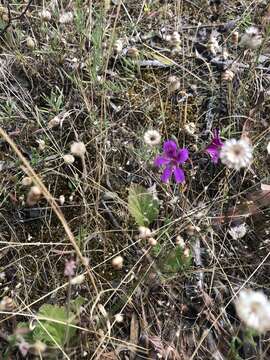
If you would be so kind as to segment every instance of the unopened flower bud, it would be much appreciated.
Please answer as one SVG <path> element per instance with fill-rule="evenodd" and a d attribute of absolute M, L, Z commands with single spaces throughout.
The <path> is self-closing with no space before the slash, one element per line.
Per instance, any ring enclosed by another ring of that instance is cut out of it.
<path fill-rule="evenodd" d="M 115 320 L 118 324 L 119 323 L 123 322 L 124 318 L 125 317 L 121 314 L 119 313 L 115 315 Z"/>
<path fill-rule="evenodd" d="M 48 128 L 51 129 L 56 127 L 60 125 L 61 119 L 57 116 L 56 116 L 48 122 Z"/>
<path fill-rule="evenodd" d="M 239 33 L 238 31 L 234 31 L 231 36 L 232 45 L 236 47 L 238 45 L 239 39 Z"/>
<path fill-rule="evenodd" d="M 156 246 L 157 244 L 157 240 L 152 237 L 150 237 L 149 239 L 148 237 L 148 242 L 150 246 Z"/>
<path fill-rule="evenodd" d="M 152 234 L 151 230 L 148 228 L 144 226 L 140 226 L 139 229 L 139 237 L 140 239 L 144 239 L 149 238 Z"/>
<path fill-rule="evenodd" d="M 182 236 L 179 235 L 176 237 L 175 244 L 182 248 L 186 247 L 185 246 L 185 242 Z"/>
<path fill-rule="evenodd" d="M 5 296 L 0 302 L 0 310 L 5 311 L 10 311 L 14 310 L 15 306 L 15 305 L 12 298 L 11 298 L 7 296 Z"/>
<path fill-rule="evenodd" d="M 132 58 L 137 58 L 139 55 L 139 50 L 135 47 L 130 47 L 127 51 L 127 55 Z"/>
<path fill-rule="evenodd" d="M 64 195 L 60 195 L 59 198 L 59 202 L 61 206 L 63 206 L 65 202 L 65 196 Z"/>

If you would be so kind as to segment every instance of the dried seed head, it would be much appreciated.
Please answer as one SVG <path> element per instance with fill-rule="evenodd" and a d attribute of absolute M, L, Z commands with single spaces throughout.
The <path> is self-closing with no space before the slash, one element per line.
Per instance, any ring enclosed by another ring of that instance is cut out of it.
<path fill-rule="evenodd" d="M 49 11 L 45 9 L 44 9 L 39 13 L 39 17 L 43 20 L 46 21 L 50 21 L 51 19 L 51 15 L 50 11 Z"/>
<path fill-rule="evenodd" d="M 176 30 L 175 33 L 174 31 L 170 38 L 170 41 L 172 45 L 177 47 L 178 46 L 181 44 L 181 40 L 180 35 Z"/>
<path fill-rule="evenodd" d="M 39 150 L 43 151 L 45 149 L 46 145 L 44 140 L 40 139 L 37 140 Z"/>
<path fill-rule="evenodd" d="M 34 39 L 30 36 L 28 36 L 26 40 L 26 44 L 29 49 L 34 49 L 36 47 L 36 43 Z"/>
<path fill-rule="evenodd" d="M 14 305 L 13 299 L 7 296 L 6 296 L 1 300 L 0 305 L 0 310 L 7 311 L 12 311 L 15 307 L 15 303 Z"/>
<path fill-rule="evenodd" d="M 181 85 L 180 81 L 179 80 L 176 76 L 170 76 L 168 79 L 168 91 L 170 92 L 174 92 L 178 90 L 179 90 L 179 89 Z"/>
<path fill-rule="evenodd" d="M 139 55 L 139 50 L 135 47 L 130 47 L 127 51 L 127 55 L 132 58 L 137 58 Z"/>
<path fill-rule="evenodd" d="M 70 12 L 65 12 L 60 15 L 59 22 L 60 24 L 64 24 L 71 23 L 73 20 L 73 12 L 69 11 Z"/>
<path fill-rule="evenodd" d="M 59 198 L 59 202 L 61 206 L 63 206 L 65 202 L 65 196 L 64 195 L 60 195 Z"/>
<path fill-rule="evenodd" d="M 182 248 L 186 247 L 185 246 L 185 242 L 182 236 L 179 235 L 176 237 L 175 244 L 181 247 Z"/>
<path fill-rule="evenodd" d="M 244 167 L 248 167 L 250 164 L 252 160 L 253 155 L 252 154 L 253 150 L 251 144 L 247 141 L 243 139 L 238 140 L 234 139 L 231 139 L 226 141 L 222 148 L 221 147 L 220 156 L 221 162 L 230 168 L 237 170 Z"/>
<path fill-rule="evenodd" d="M 262 36 L 259 31 L 259 29 L 253 26 L 247 28 L 245 32 L 240 41 L 239 46 L 243 48 L 248 49 L 254 50 L 258 48 L 262 43 Z"/>
<path fill-rule="evenodd" d="M 61 121 L 61 120 L 59 116 L 55 116 L 54 118 L 49 121 L 47 126 L 48 126 L 49 129 L 51 129 L 60 125 Z"/>
<path fill-rule="evenodd" d="M 156 246 L 157 244 L 157 240 L 152 237 L 150 237 L 149 239 L 148 237 L 148 242 L 150 246 Z"/>
<path fill-rule="evenodd" d="M 184 130 L 185 130 L 187 134 L 192 135 L 194 135 L 196 130 L 196 124 L 193 122 L 191 122 L 184 125 Z"/>
<path fill-rule="evenodd" d="M 21 181 L 21 184 L 24 186 L 30 186 L 32 183 L 32 178 L 28 177 L 24 177 Z"/>
<path fill-rule="evenodd" d="M 123 257 L 119 255 L 112 259 L 112 264 L 113 268 L 117 269 L 118 270 L 122 269 L 123 265 Z"/>
<path fill-rule="evenodd" d="M 224 81 L 232 81 L 235 75 L 233 71 L 226 69 L 228 70 L 226 70 L 222 73 L 221 78 Z"/>
<path fill-rule="evenodd" d="M 231 36 L 232 45 L 235 46 L 237 46 L 239 41 L 239 33 L 238 31 L 234 31 Z"/>
<path fill-rule="evenodd" d="M 82 157 L 84 156 L 86 152 L 86 148 L 84 143 L 82 142 L 74 142 L 71 146 L 70 151 L 73 155 L 78 157 Z"/>
<path fill-rule="evenodd" d="M 159 132 L 155 130 L 149 130 L 145 132 L 144 137 L 144 141 L 147 145 L 151 146 L 155 146 L 159 144 L 161 140 L 161 136 Z"/>
<path fill-rule="evenodd" d="M 119 323 L 123 322 L 124 318 L 125 317 L 121 314 L 119 313 L 114 316 L 115 317 L 115 321 L 118 323 Z"/>
<path fill-rule="evenodd" d="M 270 156 L 270 142 L 269 140 L 267 147 L 267 151 Z"/>
<path fill-rule="evenodd" d="M 63 159 L 66 164 L 70 164 L 74 163 L 75 159 L 73 155 L 71 154 L 67 154 L 63 156 Z"/>
<path fill-rule="evenodd" d="M 123 43 L 121 39 L 117 39 L 119 40 L 116 40 L 113 47 L 114 51 L 118 54 L 122 52 L 123 48 Z"/>
<path fill-rule="evenodd" d="M 30 206 L 32 206 L 36 204 L 40 199 L 42 194 L 41 189 L 37 186 L 32 186 L 29 191 L 28 195 L 27 196 L 26 203 Z"/>
<path fill-rule="evenodd" d="M 144 226 L 141 226 L 138 228 L 139 232 L 139 238 L 142 239 L 146 239 L 150 237 L 151 237 L 152 233 L 150 229 Z"/>
<path fill-rule="evenodd" d="M 79 275 L 71 279 L 70 282 L 73 285 L 79 285 L 83 283 L 85 279 L 85 277 L 82 273 L 81 275 Z"/>
<path fill-rule="evenodd" d="M 248 229 L 246 224 L 244 222 L 243 224 L 239 224 L 241 225 L 231 227 L 228 231 L 231 236 L 234 240 L 237 240 L 243 238 L 246 234 Z"/>
<path fill-rule="evenodd" d="M 42 342 L 38 340 L 34 343 L 33 347 L 35 351 L 37 354 L 41 354 L 45 352 L 47 347 L 46 344 L 42 343 Z"/>

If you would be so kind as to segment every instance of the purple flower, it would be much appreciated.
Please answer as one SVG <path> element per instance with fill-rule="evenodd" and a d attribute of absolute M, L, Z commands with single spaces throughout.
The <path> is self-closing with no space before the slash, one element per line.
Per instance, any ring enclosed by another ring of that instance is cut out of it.
<path fill-rule="evenodd" d="M 181 183 L 185 181 L 185 177 L 183 169 L 179 166 L 182 164 L 188 159 L 188 151 L 186 148 L 180 149 L 178 148 L 176 143 L 172 140 L 169 140 L 164 143 L 163 148 L 163 153 L 155 159 L 154 164 L 158 167 L 165 166 L 163 173 L 161 177 L 161 180 L 166 183 L 173 174 L 176 182 Z"/>
<path fill-rule="evenodd" d="M 219 135 L 219 130 L 217 129 L 216 128 L 213 132 L 213 136 L 211 144 L 208 145 L 205 150 L 210 156 L 213 163 L 217 164 L 219 159 L 220 151 L 223 145 L 223 143 Z"/>

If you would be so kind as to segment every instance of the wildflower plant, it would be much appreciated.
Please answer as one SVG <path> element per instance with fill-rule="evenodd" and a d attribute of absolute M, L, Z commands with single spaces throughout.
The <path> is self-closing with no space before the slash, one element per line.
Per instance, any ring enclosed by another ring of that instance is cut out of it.
<path fill-rule="evenodd" d="M 213 133 L 213 137 L 211 143 L 206 147 L 205 151 L 210 155 L 211 159 L 214 164 L 217 164 L 220 156 L 220 151 L 223 145 L 223 143 L 220 137 L 220 131 L 217 129 L 215 129 Z"/>
<path fill-rule="evenodd" d="M 154 162 L 155 166 L 160 167 L 165 166 L 161 177 L 162 182 L 166 183 L 170 179 L 173 174 L 174 178 L 177 183 L 183 183 L 185 180 L 185 176 L 184 171 L 181 166 L 183 164 L 188 160 L 189 154 L 188 150 L 185 148 L 180 149 L 177 145 L 173 140 L 169 140 L 164 143 L 163 148 L 163 153 L 156 158 Z"/>

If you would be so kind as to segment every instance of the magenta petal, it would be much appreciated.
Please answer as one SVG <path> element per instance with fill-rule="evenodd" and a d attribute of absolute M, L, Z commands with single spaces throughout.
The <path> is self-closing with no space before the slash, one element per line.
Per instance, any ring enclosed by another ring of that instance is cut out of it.
<path fill-rule="evenodd" d="M 172 174 L 173 169 L 170 167 L 166 167 L 163 172 L 162 176 L 161 177 L 162 182 L 166 183 L 168 181 Z"/>
<path fill-rule="evenodd" d="M 181 149 L 179 149 L 176 160 L 177 160 L 177 162 L 181 164 L 185 162 L 188 158 L 189 154 L 188 150 L 185 148 Z"/>
<path fill-rule="evenodd" d="M 155 159 L 154 164 L 155 166 L 159 167 L 163 165 L 167 165 L 170 161 L 170 159 L 169 159 L 164 156 L 159 156 Z"/>
<path fill-rule="evenodd" d="M 181 183 L 185 181 L 185 177 L 183 169 L 179 168 L 180 167 L 175 167 L 174 170 L 174 176 L 177 183 Z"/>
<path fill-rule="evenodd" d="M 163 146 L 164 153 L 169 157 L 174 157 L 176 153 L 177 149 L 177 145 L 173 140 L 169 140 L 165 142 Z"/>
<path fill-rule="evenodd" d="M 219 150 L 217 146 L 213 145 L 209 145 L 205 150 L 210 156 L 213 162 L 216 163 L 218 162 L 219 158 Z"/>

